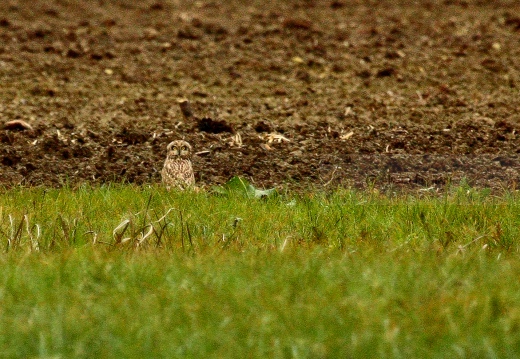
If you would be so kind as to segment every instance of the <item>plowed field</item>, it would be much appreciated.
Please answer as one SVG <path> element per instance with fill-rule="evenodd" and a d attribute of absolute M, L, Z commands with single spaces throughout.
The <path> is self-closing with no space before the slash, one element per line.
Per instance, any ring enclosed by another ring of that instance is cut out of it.
<path fill-rule="evenodd" d="M 0 5 L 0 118 L 3 123 L 15 120 L 26 121 L 32 128 L 14 124 L 0 130 L 0 185 L 55 185 L 124 181 L 141 184 L 159 182 L 167 142 L 182 137 L 194 145 L 196 178 L 201 185 L 220 184 L 239 174 L 261 187 L 284 186 L 295 188 L 375 187 L 387 191 L 439 190 L 463 180 L 474 186 L 496 190 L 516 188 L 520 176 L 520 1 L 357 1 L 353 0 L 227 1 L 33 0 L 5 0 Z M 176 100 L 188 98 L 196 118 L 184 120 Z"/>

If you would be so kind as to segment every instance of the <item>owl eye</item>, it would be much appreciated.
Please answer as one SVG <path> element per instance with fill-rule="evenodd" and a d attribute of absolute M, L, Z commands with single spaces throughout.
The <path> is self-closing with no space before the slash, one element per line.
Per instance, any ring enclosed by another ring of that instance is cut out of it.
<path fill-rule="evenodd" d="M 187 146 L 182 146 L 181 150 L 183 151 L 187 151 L 188 150 Z"/>

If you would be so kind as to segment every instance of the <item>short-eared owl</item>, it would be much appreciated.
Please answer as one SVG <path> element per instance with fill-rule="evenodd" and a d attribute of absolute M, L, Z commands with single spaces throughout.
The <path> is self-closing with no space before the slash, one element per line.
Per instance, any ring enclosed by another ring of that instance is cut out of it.
<path fill-rule="evenodd" d="M 162 177 L 162 183 L 166 186 L 168 190 L 175 186 L 180 189 L 184 189 L 190 186 L 193 186 L 195 182 L 191 159 L 192 153 L 192 148 L 190 144 L 183 140 L 175 140 L 168 144 L 167 149 L 167 156 L 161 173 Z"/>

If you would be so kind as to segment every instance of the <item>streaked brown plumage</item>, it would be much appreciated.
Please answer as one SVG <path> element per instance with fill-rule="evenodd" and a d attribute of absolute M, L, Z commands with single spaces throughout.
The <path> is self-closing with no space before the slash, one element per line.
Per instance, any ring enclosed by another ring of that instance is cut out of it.
<path fill-rule="evenodd" d="M 167 156 L 161 173 L 162 177 L 162 182 L 167 188 L 169 190 L 174 187 L 176 187 L 181 190 L 194 185 L 195 181 L 191 160 L 192 152 L 192 148 L 190 144 L 183 140 L 176 140 L 167 145 Z"/>

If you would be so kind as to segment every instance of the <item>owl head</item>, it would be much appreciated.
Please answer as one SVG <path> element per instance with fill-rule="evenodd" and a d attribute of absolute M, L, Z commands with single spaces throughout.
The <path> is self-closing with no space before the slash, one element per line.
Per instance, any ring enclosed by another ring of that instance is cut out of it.
<path fill-rule="evenodd" d="M 170 159 L 187 159 L 191 158 L 192 153 L 192 149 L 191 145 L 187 142 L 183 140 L 177 140 L 173 141 L 167 145 L 167 157 Z"/>

